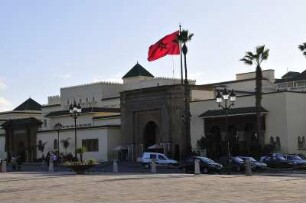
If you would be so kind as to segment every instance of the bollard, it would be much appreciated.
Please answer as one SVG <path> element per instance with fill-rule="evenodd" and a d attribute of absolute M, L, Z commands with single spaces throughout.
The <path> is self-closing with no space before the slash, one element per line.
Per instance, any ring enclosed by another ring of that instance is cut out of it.
<path fill-rule="evenodd" d="M 2 173 L 6 173 L 6 161 L 2 161 L 1 164 L 1 171 Z"/>
<path fill-rule="evenodd" d="M 52 173 L 54 172 L 54 167 L 52 159 L 50 157 L 49 164 L 49 172 Z"/>
<path fill-rule="evenodd" d="M 113 162 L 113 171 L 114 173 L 118 173 L 118 165 L 117 160 L 114 159 Z"/>
<path fill-rule="evenodd" d="M 155 159 L 152 159 L 151 164 L 151 173 L 155 173 L 154 174 L 156 173 L 156 163 Z"/>
<path fill-rule="evenodd" d="M 246 159 L 245 162 L 246 171 L 245 175 L 247 176 L 251 176 L 252 175 L 251 164 L 250 160 L 248 159 Z"/>
<path fill-rule="evenodd" d="M 200 160 L 196 159 L 194 161 L 194 174 L 197 175 L 201 174 L 200 169 Z"/>

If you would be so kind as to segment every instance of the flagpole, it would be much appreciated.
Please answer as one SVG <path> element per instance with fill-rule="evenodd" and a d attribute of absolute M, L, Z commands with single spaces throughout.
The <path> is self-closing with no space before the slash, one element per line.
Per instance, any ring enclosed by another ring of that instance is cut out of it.
<path fill-rule="evenodd" d="M 181 43 L 179 40 L 180 54 L 180 60 L 181 74 L 181 83 L 183 86 L 183 71 L 182 56 L 182 48 Z M 179 35 L 181 35 L 181 24 L 179 24 Z"/>

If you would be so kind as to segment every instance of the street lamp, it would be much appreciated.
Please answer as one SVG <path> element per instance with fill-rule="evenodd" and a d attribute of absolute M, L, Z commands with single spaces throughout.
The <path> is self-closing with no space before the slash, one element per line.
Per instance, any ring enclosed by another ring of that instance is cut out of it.
<path fill-rule="evenodd" d="M 72 117 L 74 118 L 74 122 L 75 136 L 75 158 L 77 158 L 77 136 L 76 121 L 78 117 L 81 113 L 82 110 L 80 104 L 77 105 L 75 100 L 73 105 L 71 104 L 69 108 L 69 112 L 71 116 Z"/>
<path fill-rule="evenodd" d="M 228 133 L 228 112 L 231 107 L 233 107 L 236 100 L 236 95 L 233 89 L 230 93 L 229 93 L 225 87 L 223 91 L 221 94 L 220 90 L 217 91 L 216 100 L 216 101 L 218 104 L 218 106 L 224 110 L 225 110 L 225 128 L 227 140 L 228 162 L 230 159 L 230 155 L 231 157 L 230 150 L 230 141 Z M 228 174 L 229 172 L 229 165 L 228 167 Z M 221 103 L 223 102 L 224 104 Z"/>
<path fill-rule="evenodd" d="M 58 136 L 57 143 L 58 155 L 60 155 L 60 151 L 59 144 L 60 140 L 59 142 L 59 135 L 60 131 L 63 127 L 61 123 L 56 123 L 54 127 L 54 128 L 57 132 L 57 138 Z"/>

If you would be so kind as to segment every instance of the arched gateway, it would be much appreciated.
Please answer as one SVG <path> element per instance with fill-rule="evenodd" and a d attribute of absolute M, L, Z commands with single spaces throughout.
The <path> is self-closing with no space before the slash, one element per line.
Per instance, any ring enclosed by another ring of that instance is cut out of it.
<path fill-rule="evenodd" d="M 184 121 L 182 118 L 185 106 L 184 101 L 184 88 L 180 85 L 172 85 L 168 86 L 159 86 L 150 88 L 146 88 L 121 92 L 121 98 L 122 140 L 125 140 L 122 144 L 127 146 L 128 150 L 128 159 L 136 161 L 138 157 L 141 157 L 143 152 L 147 150 L 150 146 L 155 145 L 162 152 L 172 158 L 182 158 L 187 155 L 188 147 L 189 143 L 187 143 L 188 139 L 186 138 Z"/>
<path fill-rule="evenodd" d="M 158 127 L 155 122 L 151 121 L 145 125 L 145 126 L 143 134 L 143 149 L 144 151 L 148 151 L 149 149 L 149 147 L 156 146 L 160 144 L 158 138 L 160 137 L 159 135 L 159 131 Z"/>

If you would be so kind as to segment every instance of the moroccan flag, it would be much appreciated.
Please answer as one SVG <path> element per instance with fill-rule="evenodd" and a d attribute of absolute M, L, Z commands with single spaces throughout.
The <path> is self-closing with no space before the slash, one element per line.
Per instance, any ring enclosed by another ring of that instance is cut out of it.
<path fill-rule="evenodd" d="M 179 31 L 174 32 L 174 33 L 167 35 L 154 44 L 149 47 L 148 57 L 148 61 L 153 61 L 160 58 L 165 56 L 166 55 L 179 55 L 180 53 L 179 43 L 178 43 L 176 39 L 179 34 Z"/>

